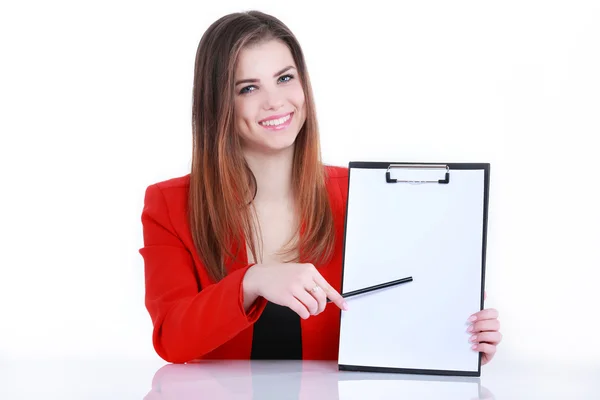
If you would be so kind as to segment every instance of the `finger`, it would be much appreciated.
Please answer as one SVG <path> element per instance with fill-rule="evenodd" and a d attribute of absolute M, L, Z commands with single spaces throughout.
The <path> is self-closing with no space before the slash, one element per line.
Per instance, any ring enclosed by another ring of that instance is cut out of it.
<path fill-rule="evenodd" d="M 496 346 L 491 344 L 485 343 L 478 343 L 480 344 L 475 344 L 470 348 L 475 351 L 481 352 L 486 354 L 489 356 L 493 356 L 496 352 Z"/>
<path fill-rule="evenodd" d="M 484 320 L 473 323 L 467 330 L 474 333 L 486 331 L 499 331 L 500 325 L 499 321 L 495 319 L 491 320 Z"/>
<path fill-rule="evenodd" d="M 327 298 L 326 294 L 325 293 L 321 287 L 317 285 L 315 290 L 309 289 L 309 293 L 314 297 L 318 304 L 318 310 L 316 314 L 314 315 L 317 315 L 324 311 L 326 306 Z M 316 287 L 314 286 L 315 284 L 313 280 L 313 282 L 313 287 Z"/>
<path fill-rule="evenodd" d="M 290 300 L 285 305 L 292 310 L 298 314 L 301 318 L 306 319 L 310 317 L 310 313 L 306 306 L 302 303 L 296 298 L 292 296 L 291 296 Z"/>
<path fill-rule="evenodd" d="M 318 311 L 319 307 L 317 300 L 308 292 L 302 287 L 297 288 L 299 289 L 294 290 L 293 294 L 300 302 L 304 304 L 311 315 L 316 315 L 317 311 Z"/>
<path fill-rule="evenodd" d="M 317 273 L 315 277 L 313 278 L 316 283 L 323 289 L 327 297 L 341 309 L 344 310 L 348 310 L 348 306 L 345 300 L 321 275 Z"/>
<path fill-rule="evenodd" d="M 497 345 L 501 342 L 502 338 L 502 333 L 495 331 L 491 332 L 482 332 L 475 334 L 470 337 L 469 341 L 475 343 L 481 343 L 483 342 L 492 344 Z"/>
<path fill-rule="evenodd" d="M 488 308 L 490 309 L 486 309 L 479 311 L 471 316 L 471 318 L 469 318 L 469 321 L 473 321 L 491 319 L 496 319 L 499 317 L 499 313 L 496 309 L 492 308 Z"/>

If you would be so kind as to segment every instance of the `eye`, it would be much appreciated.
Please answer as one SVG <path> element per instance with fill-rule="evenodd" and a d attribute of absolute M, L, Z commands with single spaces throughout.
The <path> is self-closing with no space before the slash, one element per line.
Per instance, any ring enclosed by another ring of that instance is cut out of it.
<path fill-rule="evenodd" d="M 283 82 L 287 82 L 291 81 L 294 77 L 294 76 L 290 74 L 286 74 L 288 75 L 285 75 L 279 78 L 280 81 L 283 80 Z"/>
<path fill-rule="evenodd" d="M 253 85 L 249 86 L 248 86 L 241 89 L 239 93 L 242 94 L 250 93 L 250 92 L 254 90 L 255 86 Z"/>

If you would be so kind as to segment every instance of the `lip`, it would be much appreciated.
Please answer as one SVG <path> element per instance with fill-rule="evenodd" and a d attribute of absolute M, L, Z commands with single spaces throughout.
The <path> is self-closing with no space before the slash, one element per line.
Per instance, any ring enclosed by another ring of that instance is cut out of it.
<path fill-rule="evenodd" d="M 293 112 L 289 112 L 287 113 L 281 114 L 273 116 L 270 117 L 265 119 L 261 120 L 258 122 L 259 124 L 267 121 L 276 120 L 291 114 L 293 114 Z"/>
<path fill-rule="evenodd" d="M 294 117 L 294 112 L 290 112 L 292 113 L 281 114 L 281 115 L 271 117 L 267 119 L 262 120 L 261 122 L 278 119 L 282 117 L 284 117 L 290 115 L 290 117 L 287 121 L 280 125 L 274 126 L 266 126 L 259 123 L 260 126 L 264 129 L 272 131 L 278 131 L 283 130 L 288 128 L 292 122 Z"/>

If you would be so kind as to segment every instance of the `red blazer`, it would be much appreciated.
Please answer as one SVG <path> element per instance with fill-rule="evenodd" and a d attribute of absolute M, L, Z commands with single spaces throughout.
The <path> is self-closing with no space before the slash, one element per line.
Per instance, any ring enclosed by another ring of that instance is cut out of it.
<path fill-rule="evenodd" d="M 145 304 L 153 323 L 153 345 L 158 355 L 167 362 L 180 363 L 202 359 L 250 359 L 253 324 L 259 317 L 266 303 L 266 299 L 260 298 L 247 313 L 243 310 L 242 282 L 245 272 L 252 265 L 247 263 L 246 253 L 241 261 L 228 263 L 228 275 L 216 284 L 210 279 L 195 249 L 186 216 L 186 212 L 190 177 L 188 175 L 150 185 L 146 190 L 142 217 L 144 245 L 139 251 L 144 260 L 145 276 Z M 301 320 L 303 359 L 337 360 L 339 339 L 340 310 L 331 302 L 321 314 Z M 341 167 L 325 166 L 327 174 L 327 187 L 333 210 L 335 225 L 335 254 L 328 264 L 316 266 L 325 279 L 339 292 L 342 272 L 342 251 L 348 183 L 348 169 Z"/>

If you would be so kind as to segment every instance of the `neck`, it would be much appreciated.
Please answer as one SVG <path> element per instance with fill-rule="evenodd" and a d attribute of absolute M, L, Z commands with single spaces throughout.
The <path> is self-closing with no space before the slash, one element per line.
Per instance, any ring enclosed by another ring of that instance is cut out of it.
<path fill-rule="evenodd" d="M 245 158 L 256 179 L 257 187 L 257 193 L 254 202 L 263 204 L 276 203 L 290 199 L 293 195 L 292 190 L 292 170 L 294 147 L 291 146 L 285 150 L 267 155 L 263 153 L 260 154 L 247 150 L 244 153 Z"/>

